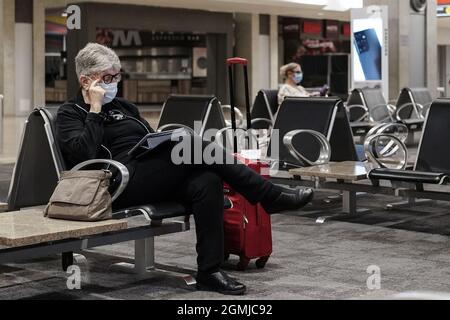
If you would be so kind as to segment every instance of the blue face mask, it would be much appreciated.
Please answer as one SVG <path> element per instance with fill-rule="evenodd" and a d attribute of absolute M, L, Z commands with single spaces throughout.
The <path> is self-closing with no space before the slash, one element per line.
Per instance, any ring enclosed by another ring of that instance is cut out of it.
<path fill-rule="evenodd" d="M 303 80 L 303 73 L 295 73 L 295 77 L 294 79 L 297 85 L 300 85 Z"/>
<path fill-rule="evenodd" d="M 107 104 L 113 101 L 115 98 L 117 94 L 118 90 L 118 83 L 116 82 L 112 82 L 114 83 L 108 84 L 101 83 L 99 84 L 106 92 L 103 101 L 103 105 Z"/>
<path fill-rule="evenodd" d="M 107 104 L 111 102 L 115 99 L 118 92 L 118 84 L 117 82 L 113 82 L 109 84 L 106 84 L 102 82 L 98 83 L 98 85 L 103 89 L 105 90 L 105 95 L 103 99 L 102 104 L 103 105 Z M 89 76 L 88 78 L 92 81 L 93 81 Z"/>

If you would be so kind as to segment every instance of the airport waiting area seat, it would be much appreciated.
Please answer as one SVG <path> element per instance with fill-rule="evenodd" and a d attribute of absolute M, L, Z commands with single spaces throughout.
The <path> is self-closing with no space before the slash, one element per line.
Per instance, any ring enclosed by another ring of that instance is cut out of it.
<path fill-rule="evenodd" d="M 371 171 L 369 177 L 375 185 L 379 185 L 379 182 L 383 180 L 394 182 L 402 182 L 415 184 L 417 191 L 423 191 L 423 184 L 442 185 L 447 184 L 450 180 L 450 152 L 447 147 L 448 141 L 450 134 L 450 127 L 447 122 L 450 116 L 450 99 L 437 99 L 430 107 L 416 161 L 415 165 L 413 170 L 397 170 L 386 168 L 378 168 Z"/>
<path fill-rule="evenodd" d="M 307 168 L 297 168 L 289 171 L 299 185 L 304 185 L 307 179 L 313 179 L 315 188 L 320 189 L 340 191 L 344 193 L 343 202 L 343 213 L 350 216 L 370 212 L 364 209 L 357 208 L 357 193 L 361 192 L 379 195 L 385 195 L 404 198 L 400 203 L 390 203 L 385 206 L 389 210 L 409 208 L 420 203 L 427 203 L 433 200 L 450 202 L 450 190 L 448 186 L 450 179 L 450 154 L 445 147 L 450 133 L 448 122 L 450 115 L 450 99 L 439 99 L 434 101 L 430 108 L 415 164 L 410 166 L 407 147 L 399 136 L 393 135 L 388 132 L 375 133 L 367 139 L 365 146 L 370 161 L 365 162 L 353 161 L 326 164 Z M 379 156 L 386 158 L 397 151 L 404 156 L 403 161 L 399 161 L 394 157 L 389 161 L 380 161 Z M 331 217 L 321 217 L 318 221 L 321 223 Z M 381 141 L 384 152 L 376 148 Z"/>
<path fill-rule="evenodd" d="M 19 239 L 19 244 L 9 248 L 0 249 L 0 263 L 8 263 L 23 259 L 30 259 L 55 254 L 62 254 L 62 261 L 64 269 L 73 264 L 73 252 L 80 252 L 95 247 L 131 241 L 135 241 L 135 265 L 128 265 L 129 270 L 142 276 L 146 274 L 149 268 L 154 268 L 154 237 L 186 231 L 190 229 L 189 217 L 192 210 L 185 204 L 173 202 L 154 204 L 121 210 L 114 213 L 114 221 L 110 222 L 119 230 L 100 228 L 102 226 L 84 224 L 85 228 L 78 222 L 64 221 L 64 230 L 49 235 L 47 226 L 43 226 L 43 234 L 25 235 L 26 241 Z M 8 200 L 9 214 L 18 221 L 24 214 L 32 214 L 26 209 L 31 208 L 38 208 L 37 215 L 43 219 L 41 207 L 47 204 L 57 184 L 61 172 L 68 170 L 56 141 L 56 121 L 58 108 L 38 108 L 29 116 L 24 129 L 18 160 L 15 167 Z M 109 160 L 92 160 L 79 165 L 72 170 L 78 170 L 94 164 L 103 164 L 116 167 L 121 174 L 121 178 L 115 177 L 119 181 L 118 193 L 126 187 L 128 176 L 127 168 L 117 162 Z M 128 219 L 136 216 L 143 216 L 145 222 L 133 227 L 127 226 Z M 13 239 L 2 239 L 3 232 L 0 225 L 0 244 L 15 243 Z M 196 282 L 191 276 L 185 276 L 185 280 L 189 285 Z M 167 219 L 184 217 L 183 221 L 166 221 Z M 232 207 L 230 201 L 225 198 L 226 208 Z M 12 229 L 18 227 L 13 224 L 6 226 Z M 86 234 L 86 236 L 73 236 L 70 231 L 78 235 Z M 59 224 L 47 219 L 48 223 Z M 71 238 L 63 238 L 68 234 Z M 116 192 L 114 199 L 118 196 Z"/>
<path fill-rule="evenodd" d="M 337 98 L 307 98 L 287 97 L 280 108 L 274 126 L 276 134 L 272 134 L 268 151 L 267 157 L 278 163 L 280 170 L 288 170 L 292 168 L 319 165 L 331 161 L 335 162 L 346 161 L 357 161 L 358 157 L 348 119 L 342 101 Z"/>
<path fill-rule="evenodd" d="M 426 88 L 403 88 L 400 93 L 396 104 L 397 112 L 397 120 L 401 121 L 404 119 L 415 119 L 423 121 L 433 101 L 430 91 Z"/>
<path fill-rule="evenodd" d="M 257 95 L 254 102 L 251 112 L 252 121 L 253 129 L 261 130 L 262 129 L 270 129 L 275 122 L 275 118 L 279 108 L 278 103 L 278 90 L 260 90 Z"/>
<path fill-rule="evenodd" d="M 392 122 L 394 121 L 393 115 L 395 107 L 388 105 L 380 89 L 374 88 L 366 88 L 362 89 L 354 89 L 348 99 L 346 106 L 354 134 L 358 136 L 363 136 L 367 134 L 369 130 L 373 127 L 375 123 Z"/>
<path fill-rule="evenodd" d="M 372 128 L 380 124 L 389 123 L 400 123 L 405 125 L 408 129 L 408 134 L 407 143 L 413 143 L 415 132 L 422 130 L 423 126 L 423 119 L 417 116 L 413 108 L 409 108 L 410 106 L 406 105 L 401 108 L 395 106 L 387 103 L 380 89 L 376 88 L 366 88 L 362 89 L 353 89 L 346 106 L 351 123 L 352 128 L 355 136 L 366 136 Z"/>
<path fill-rule="evenodd" d="M 170 95 L 166 101 L 162 109 L 157 130 L 160 132 L 162 131 L 171 130 L 182 127 L 192 129 L 197 135 L 204 136 L 205 132 L 211 129 L 221 130 L 227 126 L 224 117 L 219 100 L 215 96 L 175 95 Z"/>

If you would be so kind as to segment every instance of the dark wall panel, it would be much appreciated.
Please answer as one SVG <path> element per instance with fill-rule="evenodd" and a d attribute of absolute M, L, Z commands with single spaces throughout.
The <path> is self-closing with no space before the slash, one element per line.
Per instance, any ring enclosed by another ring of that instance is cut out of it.
<path fill-rule="evenodd" d="M 15 21 L 18 23 L 33 23 L 33 0 L 16 0 L 15 3 Z"/>
<path fill-rule="evenodd" d="M 233 32 L 233 15 L 228 13 L 217 13 L 198 10 L 176 9 L 142 6 L 114 4 L 84 3 L 80 5 L 82 13 L 82 30 L 69 31 L 68 40 L 68 50 L 69 96 L 73 96 L 78 89 L 78 82 L 75 74 L 74 59 L 78 51 L 82 48 L 89 42 L 95 42 L 97 28 L 131 29 L 153 31 L 194 32 L 199 32 L 209 34 L 223 34 L 225 37 L 217 41 L 224 41 L 225 51 L 225 55 L 232 56 Z M 212 53 L 208 53 L 208 59 L 216 59 L 218 68 L 216 77 L 226 79 L 225 67 L 221 68 L 219 66 L 224 55 L 224 49 L 220 49 L 220 54 L 216 56 Z M 216 88 L 222 84 L 219 83 L 208 84 L 208 88 Z M 217 94 L 220 99 L 226 98 L 222 95 L 223 90 L 217 89 Z M 217 81 L 209 76 L 208 81 Z"/>

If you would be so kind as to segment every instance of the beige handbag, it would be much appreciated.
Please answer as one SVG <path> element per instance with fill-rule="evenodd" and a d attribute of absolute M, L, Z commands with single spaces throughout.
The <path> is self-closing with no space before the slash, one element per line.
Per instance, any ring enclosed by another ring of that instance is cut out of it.
<path fill-rule="evenodd" d="M 73 172 L 63 172 L 59 182 L 44 212 L 45 216 L 50 218 L 79 221 L 102 221 L 112 218 L 112 201 L 111 196 L 108 190 L 112 174 L 108 171 L 77 171 Z"/>

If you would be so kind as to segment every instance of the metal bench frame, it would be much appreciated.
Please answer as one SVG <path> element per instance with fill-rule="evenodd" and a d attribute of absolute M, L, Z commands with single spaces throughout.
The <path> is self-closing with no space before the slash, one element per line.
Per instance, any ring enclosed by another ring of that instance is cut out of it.
<path fill-rule="evenodd" d="M 181 215 L 186 217 L 185 221 L 172 221 L 154 220 L 149 222 L 148 226 L 132 227 L 126 230 L 101 234 L 75 239 L 69 239 L 30 246 L 7 248 L 0 249 L 0 263 L 13 263 L 19 260 L 36 258 L 56 254 L 63 254 L 63 269 L 66 270 L 73 262 L 72 252 L 80 253 L 84 250 L 106 245 L 116 244 L 131 241 L 135 241 L 134 264 L 120 265 L 128 271 L 135 274 L 140 278 L 152 275 L 155 270 L 155 255 L 154 238 L 158 236 L 184 232 L 190 230 L 190 225 L 189 218 L 186 214 Z M 55 138 L 53 134 L 51 124 L 46 112 L 42 109 L 37 109 L 33 112 L 38 112 L 45 122 L 45 129 L 49 146 L 54 162 L 56 173 L 59 177 L 60 172 L 63 168 L 63 161 L 60 159 Z M 195 284 L 195 279 L 189 275 L 182 275 L 172 272 L 172 274 L 183 279 L 189 285 Z M 9 199 L 12 198 L 13 187 L 15 183 L 16 171 L 21 170 L 19 162 L 15 166 L 13 178 L 11 182 Z M 123 215 L 128 216 L 135 216 L 143 213 L 138 208 L 134 208 L 133 212 L 119 212 Z M 29 121 L 27 120 L 25 124 L 20 146 L 20 150 L 22 150 L 26 132 Z M 45 204 L 36 204 L 37 207 Z"/>
<path fill-rule="evenodd" d="M 294 176 L 294 180 L 297 185 L 307 186 L 311 186 L 317 189 L 338 191 L 342 191 L 348 195 L 350 193 L 350 197 L 344 198 L 344 207 L 351 208 L 345 212 L 353 215 L 358 214 L 355 194 L 359 192 L 374 194 L 386 195 L 404 198 L 406 200 L 401 202 L 387 205 L 386 209 L 390 210 L 410 207 L 419 204 L 428 203 L 431 201 L 441 201 L 450 202 L 450 191 L 446 192 L 441 190 L 431 190 L 428 185 L 419 183 L 392 182 L 392 183 L 376 181 L 371 181 L 368 176 L 364 181 L 354 183 L 342 180 L 333 181 L 321 178 L 314 178 L 306 181 L 299 176 Z M 423 133 L 421 143 L 419 149 L 419 154 L 423 142 L 423 138 L 427 132 L 427 127 L 430 125 L 428 119 L 431 114 L 428 114 Z M 418 159 L 417 158 L 414 168 L 417 168 Z M 450 103 L 450 99 L 445 102 Z"/>

